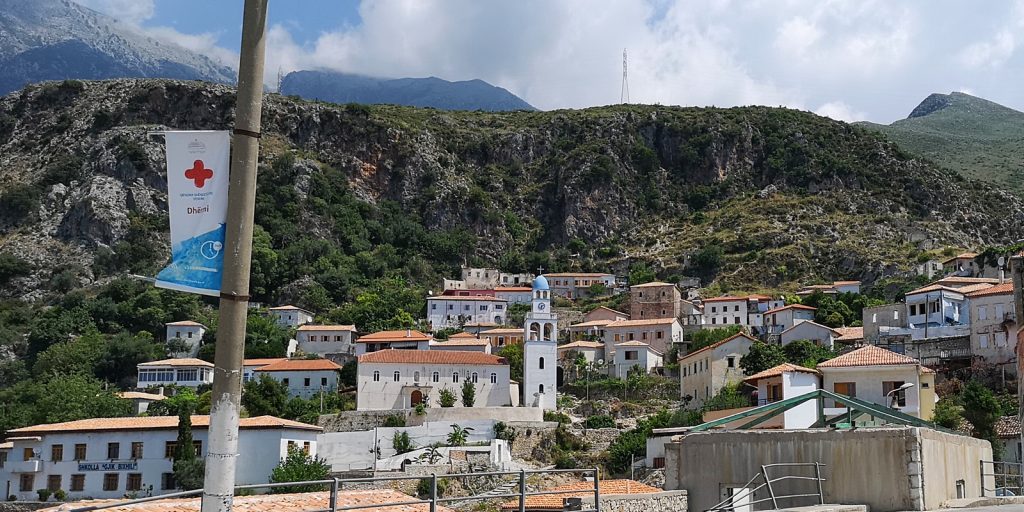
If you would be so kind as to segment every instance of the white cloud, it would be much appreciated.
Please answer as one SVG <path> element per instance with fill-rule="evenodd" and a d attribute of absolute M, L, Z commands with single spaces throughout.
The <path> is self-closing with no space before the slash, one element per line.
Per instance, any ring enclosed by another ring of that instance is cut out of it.
<path fill-rule="evenodd" d="M 74 0 L 78 3 L 95 10 L 117 18 L 125 22 L 133 24 L 137 24 L 150 19 L 155 15 L 155 0 Z"/>
<path fill-rule="evenodd" d="M 1014 35 L 1009 29 L 1000 30 L 991 40 L 977 42 L 965 48 L 959 55 L 960 60 L 965 66 L 973 68 L 984 67 L 995 67 L 1002 64 L 1013 55 L 1017 45 Z"/>
<path fill-rule="evenodd" d="M 239 56 L 237 52 L 218 46 L 216 33 L 185 34 L 173 28 L 160 26 L 161 27 L 145 27 L 144 32 L 153 38 L 173 43 L 192 51 L 206 56 L 223 65 L 237 69 Z"/>
<path fill-rule="evenodd" d="M 584 0 L 525 0 L 499 3 L 474 0 L 363 0 L 359 6 L 359 22 L 309 36 L 300 25 L 272 20 L 268 32 L 266 82 L 273 87 L 278 71 L 321 68 L 386 77 L 438 76 L 450 80 L 481 79 L 508 89 L 541 109 L 592 106 L 619 102 L 622 48 L 628 48 L 630 97 L 633 102 L 722 106 L 764 104 L 816 109 L 819 113 L 844 120 L 869 119 L 885 123 L 902 116 L 929 93 L 965 88 L 994 99 L 1019 97 L 1012 84 L 1024 79 L 1024 57 L 1015 50 L 1024 37 L 1024 0 L 981 8 L 954 0 L 744 0 L 608 0 L 599 4 Z M 214 34 L 185 34 L 166 27 L 143 29 L 234 66 L 235 51 L 216 47 Z M 87 4 L 110 11 L 122 10 L 121 19 L 149 20 L 153 1 L 85 0 Z"/>
<path fill-rule="evenodd" d="M 821 116 L 828 117 L 837 120 L 848 122 L 861 121 L 866 119 L 866 114 L 855 110 L 849 105 L 841 101 L 834 101 L 823 104 L 814 112 Z"/>

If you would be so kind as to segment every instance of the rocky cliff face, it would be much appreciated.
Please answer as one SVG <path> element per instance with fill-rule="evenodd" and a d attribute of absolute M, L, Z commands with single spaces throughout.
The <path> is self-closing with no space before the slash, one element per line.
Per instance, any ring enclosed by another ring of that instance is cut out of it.
<path fill-rule="evenodd" d="M 691 109 L 631 105 L 571 111 L 499 113 L 447 112 L 399 107 L 336 106 L 269 95 L 265 102 L 260 187 L 278 194 L 257 204 L 257 220 L 275 237 L 274 213 L 292 210 L 305 233 L 340 247 L 347 243 L 343 223 L 322 213 L 333 205 L 323 189 L 338 186 L 374 207 L 395 207 L 430 230 L 464 228 L 477 237 L 473 256 L 494 262 L 513 254 L 547 249 L 562 255 L 559 265 L 623 269 L 632 261 L 647 260 L 668 275 L 699 274 L 726 287 L 775 287 L 807 278 L 874 278 L 900 271 L 921 251 L 911 240 L 933 245 L 978 246 L 1020 239 L 1024 207 L 1019 199 L 905 156 L 898 148 L 863 129 L 801 112 L 775 108 Z M 66 82 L 33 86 L 0 100 L 0 251 L 32 263 L 32 274 L 14 279 L 4 295 L 35 294 L 42 283 L 67 270 L 80 285 L 99 279 L 104 261 L 137 258 L 138 247 L 166 259 L 166 188 L 162 140 L 146 133 L 163 129 L 230 129 L 235 95 L 230 87 L 194 82 L 136 79 L 96 82 Z M 291 240 L 275 239 L 274 248 L 284 250 Z"/>

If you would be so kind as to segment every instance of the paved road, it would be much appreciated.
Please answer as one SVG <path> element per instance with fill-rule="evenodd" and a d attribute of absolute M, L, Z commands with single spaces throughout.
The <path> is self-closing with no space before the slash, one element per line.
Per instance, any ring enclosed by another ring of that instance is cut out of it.
<path fill-rule="evenodd" d="M 1020 512 L 1024 509 L 1024 505 L 1020 504 L 1008 504 L 1004 505 L 986 506 L 951 509 L 942 509 L 945 510 L 960 512 Z"/>

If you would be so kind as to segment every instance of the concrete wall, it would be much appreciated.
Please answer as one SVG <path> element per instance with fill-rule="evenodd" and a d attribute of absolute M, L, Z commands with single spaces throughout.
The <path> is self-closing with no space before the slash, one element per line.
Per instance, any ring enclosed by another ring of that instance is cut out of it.
<path fill-rule="evenodd" d="M 991 448 L 986 441 L 921 428 L 900 427 L 852 430 L 746 431 L 723 431 L 692 434 L 676 438 L 666 446 L 666 490 L 687 489 L 693 510 L 706 510 L 721 501 L 720 490 L 726 486 L 740 486 L 760 471 L 761 465 L 775 463 L 823 463 L 825 503 L 866 504 L 874 512 L 935 508 L 944 500 L 956 498 L 956 480 L 965 480 L 967 497 L 980 497 L 979 464 L 980 459 L 991 460 Z M 813 492 L 812 481 L 796 480 L 772 484 L 777 494 L 799 494 Z M 795 472 L 783 473 L 781 469 L 770 470 L 770 476 L 776 478 L 783 474 L 811 476 L 813 468 L 803 468 Z M 780 507 L 811 504 L 806 500 L 801 502 L 780 503 Z M 767 497 L 767 491 L 762 491 L 755 498 Z"/>
<path fill-rule="evenodd" d="M 381 458 L 386 458 L 396 455 L 392 442 L 395 432 L 407 431 L 417 447 L 427 446 L 433 443 L 445 443 L 447 436 L 452 430 L 449 422 L 433 422 L 421 426 L 403 427 L 381 427 L 374 430 L 355 432 L 335 432 L 318 435 L 318 455 L 326 459 L 333 473 L 360 469 L 368 469 L 373 467 L 374 457 L 371 451 L 375 441 L 379 442 Z M 469 433 L 468 443 L 488 441 L 494 438 L 493 429 L 494 419 L 460 422 L 460 426 L 474 429 Z"/>
<path fill-rule="evenodd" d="M 601 495 L 601 512 L 688 512 L 688 497 L 686 491 L 668 491 L 659 493 L 622 495 Z M 583 509 L 594 509 L 594 498 L 591 496 L 581 500 Z"/>

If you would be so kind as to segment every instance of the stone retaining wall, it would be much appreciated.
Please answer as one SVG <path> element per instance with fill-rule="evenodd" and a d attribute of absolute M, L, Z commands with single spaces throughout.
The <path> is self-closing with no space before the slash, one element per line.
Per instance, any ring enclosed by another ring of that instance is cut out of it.
<path fill-rule="evenodd" d="M 601 495 L 601 512 L 688 512 L 688 501 L 687 490 L 678 491 L 669 491 L 651 494 L 607 495 Z M 593 496 L 581 499 L 582 508 L 589 509 L 595 508 Z"/>

